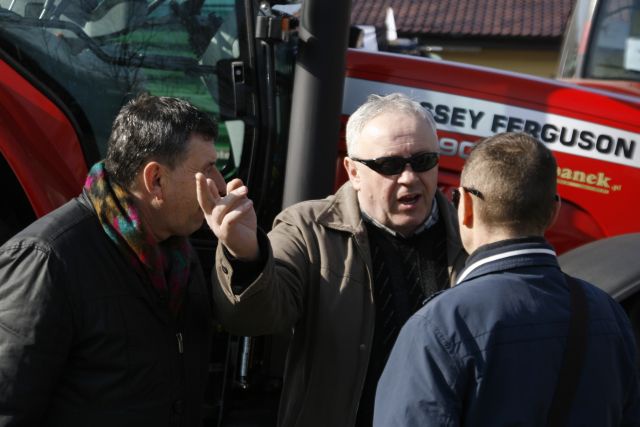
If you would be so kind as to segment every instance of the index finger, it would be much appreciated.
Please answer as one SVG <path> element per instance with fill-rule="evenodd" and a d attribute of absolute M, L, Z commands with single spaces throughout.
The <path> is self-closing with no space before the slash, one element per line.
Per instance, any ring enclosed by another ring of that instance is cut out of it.
<path fill-rule="evenodd" d="M 221 198 L 218 190 L 213 180 L 206 178 L 204 174 L 199 172 L 195 174 L 196 184 L 196 194 L 198 202 L 202 210 L 206 213 L 210 213 Z"/>
<path fill-rule="evenodd" d="M 226 188 L 227 194 L 228 194 L 234 191 L 239 188 L 243 187 L 244 185 L 243 181 L 239 178 L 235 178 L 226 184 Z"/>

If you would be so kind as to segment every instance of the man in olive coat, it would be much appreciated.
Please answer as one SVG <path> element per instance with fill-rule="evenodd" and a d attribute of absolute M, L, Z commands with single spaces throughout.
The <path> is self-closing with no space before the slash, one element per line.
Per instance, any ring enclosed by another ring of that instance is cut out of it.
<path fill-rule="evenodd" d="M 376 383 L 400 328 L 406 319 L 419 308 L 426 297 L 449 286 L 465 257 L 456 227 L 457 220 L 451 204 L 437 189 L 438 142 L 433 118 L 417 103 L 400 93 L 386 96 L 373 96 L 350 117 L 347 127 L 348 157 L 343 161 L 350 180 L 332 196 L 291 206 L 278 216 L 268 237 L 256 228 L 256 218 L 245 188 L 238 179 L 229 183 L 226 197 L 217 196 L 218 190 L 212 182 L 198 175 L 199 199 L 207 221 L 219 239 L 214 278 L 214 295 L 218 313 L 224 326 L 236 334 L 255 335 L 293 330 L 285 371 L 284 388 L 279 411 L 279 426 L 371 426 Z"/>

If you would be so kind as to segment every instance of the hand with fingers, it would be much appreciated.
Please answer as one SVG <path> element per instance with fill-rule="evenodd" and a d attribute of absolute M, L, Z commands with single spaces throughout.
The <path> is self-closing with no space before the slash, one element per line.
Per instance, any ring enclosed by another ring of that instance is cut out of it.
<path fill-rule="evenodd" d="M 196 181 L 197 200 L 203 212 L 208 225 L 220 241 L 235 258 L 248 261 L 255 260 L 259 257 L 259 249 L 257 237 L 257 221 L 252 201 L 248 197 L 248 190 L 240 179 L 234 179 L 227 184 L 226 195 L 221 196 L 215 182 L 201 173 L 197 173 L 195 177 Z"/>

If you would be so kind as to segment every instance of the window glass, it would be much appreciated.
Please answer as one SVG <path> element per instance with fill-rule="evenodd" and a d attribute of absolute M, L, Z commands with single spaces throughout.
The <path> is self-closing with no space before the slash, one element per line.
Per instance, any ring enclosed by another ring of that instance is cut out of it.
<path fill-rule="evenodd" d="M 640 0 L 608 0 L 601 3 L 598 10 L 598 16 L 594 24 L 592 40 L 589 50 L 587 61 L 586 77 L 602 79 L 616 79 L 640 81 L 640 34 Z"/>
<path fill-rule="evenodd" d="M 583 56 L 584 52 L 585 35 L 589 28 L 586 24 L 592 15 L 593 11 L 593 4 L 589 1 L 576 1 L 570 20 L 564 35 L 563 44 L 561 51 L 561 56 L 559 66 L 559 77 L 564 78 L 570 78 L 577 77 L 580 72 L 579 67 L 584 60 Z"/>
<path fill-rule="evenodd" d="M 220 60 L 240 57 L 241 52 L 238 41 L 237 14 L 235 0 L 0 0 L 0 37 L 18 48 L 20 63 L 34 64 L 66 90 L 86 115 L 100 153 L 104 157 L 112 121 L 122 105 L 141 90 L 155 95 L 181 97 L 219 118 L 216 65 Z M 228 132 L 224 123 L 220 121 L 220 136 L 217 142 L 220 162 L 224 163 L 230 157 Z"/>

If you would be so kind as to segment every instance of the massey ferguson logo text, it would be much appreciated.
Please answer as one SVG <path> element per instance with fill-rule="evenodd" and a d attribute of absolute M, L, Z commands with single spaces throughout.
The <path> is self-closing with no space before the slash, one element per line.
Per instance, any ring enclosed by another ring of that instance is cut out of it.
<path fill-rule="evenodd" d="M 640 148 L 636 146 L 640 140 L 640 133 L 636 130 L 628 130 L 551 112 L 531 109 L 508 104 L 508 100 L 500 102 L 389 83 L 378 82 L 350 77 L 345 80 L 345 96 L 343 100 L 343 114 L 351 114 L 372 92 L 383 95 L 395 92 L 401 92 L 416 100 L 432 113 L 439 132 L 446 133 L 440 141 L 443 154 L 459 156 L 465 158 L 471 145 L 478 139 L 506 131 L 515 131 L 528 133 L 546 144 L 554 151 L 581 157 L 590 158 L 640 169 Z M 605 177 L 596 175 L 595 182 L 591 184 L 586 181 L 570 180 L 575 183 L 609 191 L 603 182 Z M 636 128 L 638 123 L 629 123 Z M 464 142 L 459 144 L 456 138 Z"/>
<path fill-rule="evenodd" d="M 611 177 L 608 177 L 604 172 L 588 173 L 584 171 L 558 167 L 557 170 L 557 179 L 558 183 L 604 194 L 608 194 L 612 191 L 620 191 L 623 186 L 611 184 Z"/>
<path fill-rule="evenodd" d="M 462 134 L 465 128 L 477 129 L 488 128 L 492 134 L 503 132 L 525 132 L 545 143 L 550 144 L 558 143 L 568 147 L 576 147 L 582 150 L 593 151 L 606 155 L 622 156 L 627 159 L 633 159 L 636 146 L 636 140 L 617 137 L 604 133 L 597 133 L 592 131 L 578 129 L 567 126 L 541 122 L 536 120 L 498 114 L 488 114 L 483 111 L 477 111 L 469 108 L 453 107 L 441 104 L 434 105 L 428 102 L 420 102 L 423 106 L 431 112 L 436 123 L 451 128 L 458 128 Z"/>
<path fill-rule="evenodd" d="M 491 128 L 492 132 L 511 132 L 518 131 L 527 133 L 545 143 L 559 143 L 569 147 L 576 146 L 584 150 L 595 150 L 600 153 L 605 154 L 609 154 L 613 153 L 616 156 L 623 156 L 628 159 L 632 159 L 636 146 L 636 140 L 627 140 L 623 138 L 616 138 L 607 134 L 595 134 L 591 131 L 574 129 L 563 126 L 556 126 L 552 124 L 545 124 L 530 120 L 525 120 L 515 117 L 508 117 L 500 115 L 493 115 Z"/>

